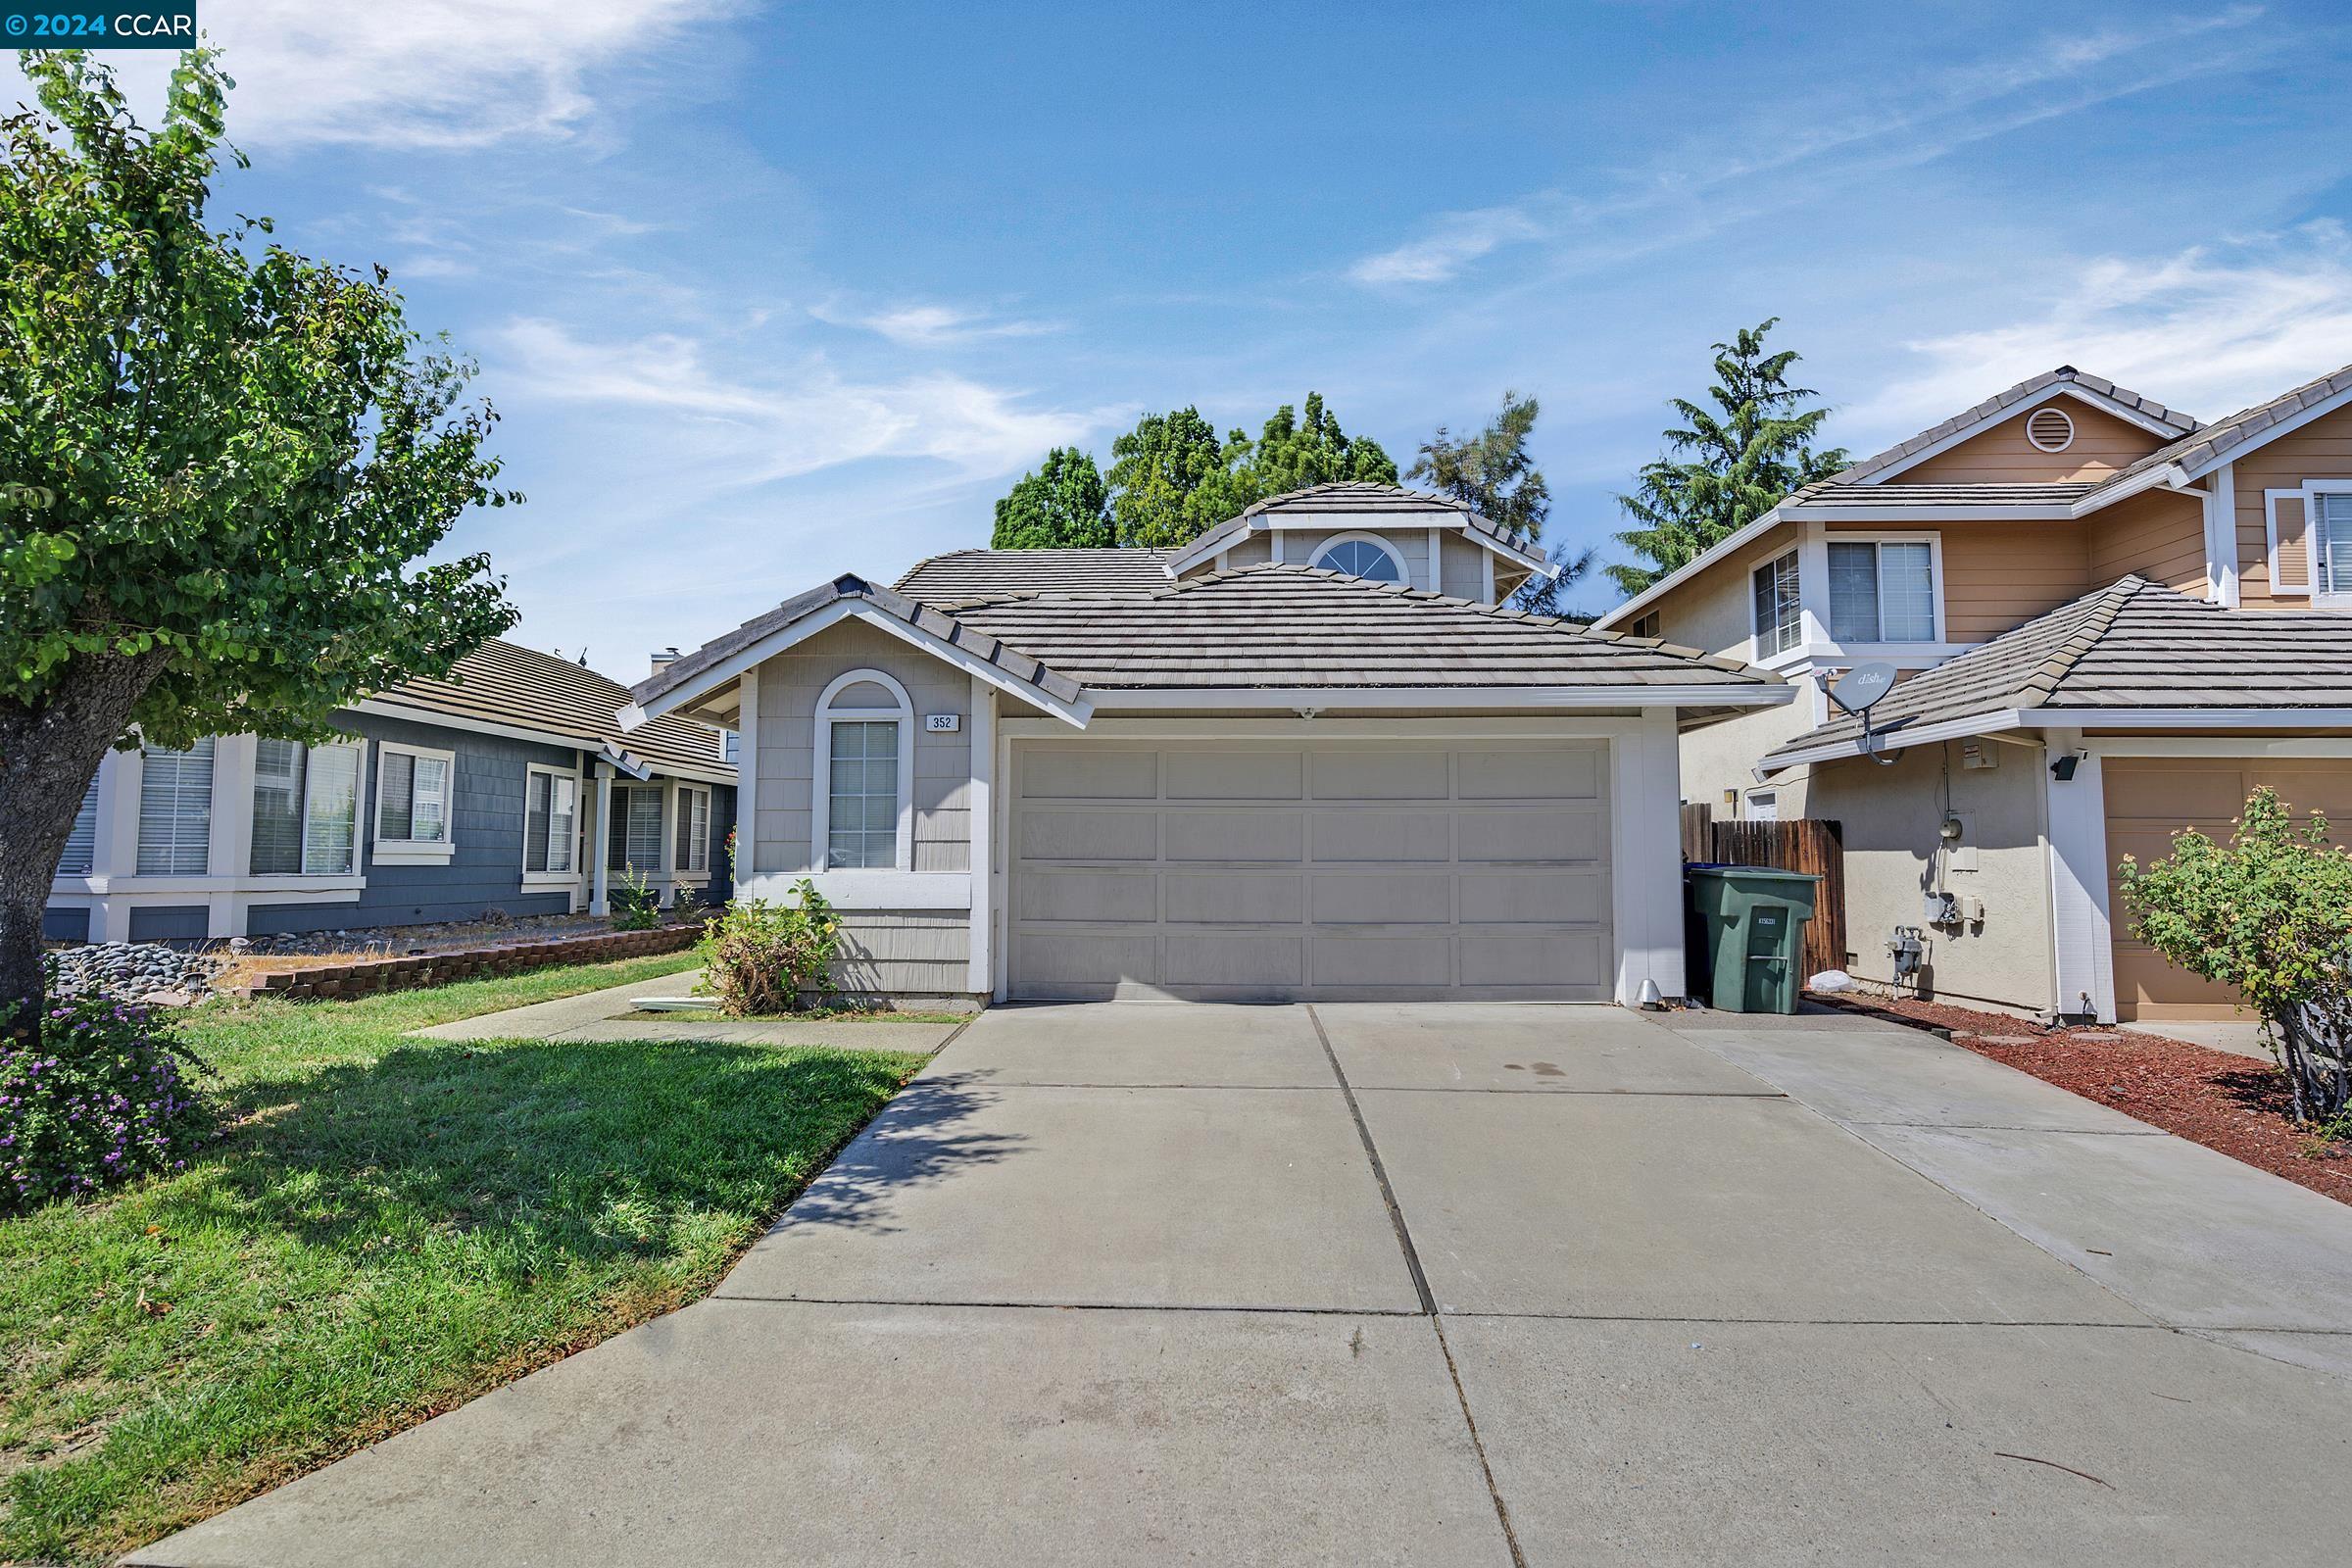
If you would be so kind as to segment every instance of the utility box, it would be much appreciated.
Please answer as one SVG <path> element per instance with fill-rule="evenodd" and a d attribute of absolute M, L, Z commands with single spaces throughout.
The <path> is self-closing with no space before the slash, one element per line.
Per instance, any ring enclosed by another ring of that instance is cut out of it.
<path fill-rule="evenodd" d="M 1697 990 L 1714 1007 L 1727 1011 L 1794 1013 L 1802 986 L 1802 933 L 1815 908 L 1820 875 L 1765 867 L 1695 863 L 1687 868 L 1694 939 L 1691 957 L 1700 977 Z"/>

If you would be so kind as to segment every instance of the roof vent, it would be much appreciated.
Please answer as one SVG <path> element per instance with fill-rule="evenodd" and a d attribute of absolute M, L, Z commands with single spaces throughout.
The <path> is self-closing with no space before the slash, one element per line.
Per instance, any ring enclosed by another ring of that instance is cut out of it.
<path fill-rule="evenodd" d="M 2027 419 L 2027 437 L 2036 449 L 2046 453 L 2064 452 L 2075 440 L 2076 427 L 2069 414 L 2054 406 L 2045 406 L 2034 411 Z"/>

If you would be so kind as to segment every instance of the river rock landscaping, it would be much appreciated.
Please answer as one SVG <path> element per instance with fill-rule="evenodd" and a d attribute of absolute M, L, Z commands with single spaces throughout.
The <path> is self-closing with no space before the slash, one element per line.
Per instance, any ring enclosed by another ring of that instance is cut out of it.
<path fill-rule="evenodd" d="M 96 995 L 127 1001 L 181 1004 L 206 997 L 229 959 L 225 953 L 182 951 L 159 944 L 106 943 L 56 950 L 48 955 L 50 992 L 61 999 Z"/>

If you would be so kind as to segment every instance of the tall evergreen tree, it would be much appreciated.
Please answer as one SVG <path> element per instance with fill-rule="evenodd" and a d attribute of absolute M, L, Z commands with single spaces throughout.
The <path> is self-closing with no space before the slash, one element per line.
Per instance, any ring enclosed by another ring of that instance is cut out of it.
<path fill-rule="evenodd" d="M 1239 471 L 1249 495 L 1243 504 L 1317 484 L 1352 480 L 1396 484 L 1399 472 L 1393 459 L 1370 437 L 1348 437 L 1318 392 L 1308 393 L 1302 418 L 1291 405 L 1283 405 L 1265 423 L 1258 441 Z"/>
<path fill-rule="evenodd" d="M 1074 447 L 1051 450 L 1039 470 L 1026 474 L 995 507 L 992 549 L 1090 548 L 1106 547 L 1114 543 L 1104 482 L 1092 457 Z"/>
<path fill-rule="evenodd" d="M 1780 318 L 1774 318 L 1713 346 L 1716 383 L 1707 390 L 1713 410 L 1685 399 L 1671 402 L 1684 423 L 1663 433 L 1666 451 L 1641 470 L 1634 493 L 1615 498 L 1634 527 L 1614 537 L 1647 564 L 1610 565 L 1607 573 L 1626 594 L 1638 594 L 1770 510 L 1790 491 L 1845 467 L 1848 456 L 1841 448 L 1815 453 L 1810 444 L 1830 410 L 1806 405 L 1819 394 L 1788 383 L 1788 371 L 1800 358 L 1794 351 L 1765 352 L 1764 339 Z"/>
<path fill-rule="evenodd" d="M 1443 493 L 1469 506 L 1488 519 L 1540 539 L 1550 506 L 1547 484 L 1532 456 L 1530 441 L 1539 411 L 1538 399 L 1506 390 L 1496 418 L 1476 435 L 1457 439 L 1443 425 L 1421 447 L 1407 477 L 1427 480 Z M 1590 571 L 1595 552 L 1561 546 L 1549 554 L 1556 576 L 1531 579 L 1512 600 L 1514 605 L 1537 614 L 1562 614 L 1561 594 Z"/>

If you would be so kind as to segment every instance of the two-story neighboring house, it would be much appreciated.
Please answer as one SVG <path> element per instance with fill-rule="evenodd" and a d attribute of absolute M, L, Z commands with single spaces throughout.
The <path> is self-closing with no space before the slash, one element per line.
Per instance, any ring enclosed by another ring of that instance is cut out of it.
<path fill-rule="evenodd" d="M 858 993 L 967 1005 L 993 999 L 1639 1000 L 1683 992 L 1676 737 L 1680 729 L 1794 695 L 1739 663 L 1503 608 L 1518 586 L 1547 567 L 1532 544 L 1448 499 L 1387 485 L 1344 482 L 1269 498 L 1178 550 L 963 551 L 922 562 L 888 590 L 850 575 L 817 586 L 670 663 L 638 688 L 624 727 L 683 714 L 741 732 L 742 892 L 782 899 L 807 876 L 843 913 L 842 984 Z"/>
<path fill-rule="evenodd" d="M 2210 424 L 2070 366 L 2034 377 L 1788 499 L 1764 517 L 1601 618 L 1599 625 L 1742 657 L 1800 683 L 1798 702 L 1685 735 L 1685 797 L 1722 815 L 1835 818 L 1842 822 L 1852 972 L 2054 1015 L 2122 1019 L 2231 1015 L 2231 995 L 2170 967 L 2132 938 L 2114 876 L 2124 856 L 2160 857 L 2182 825 L 2224 834 L 2249 790 L 2271 783 L 2300 810 L 2352 811 L 2352 368 Z M 1902 678 L 1871 714 L 1872 739 L 1826 696 L 1835 676 L 1862 662 L 1891 662 Z"/>

